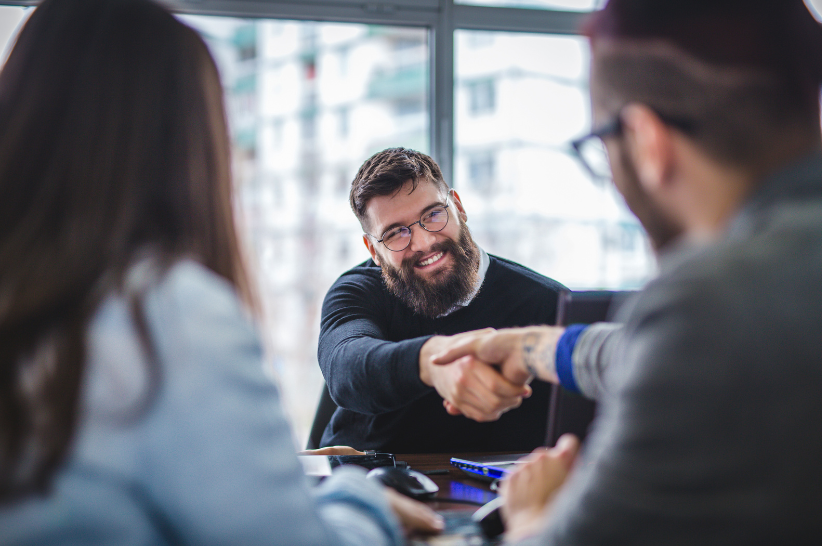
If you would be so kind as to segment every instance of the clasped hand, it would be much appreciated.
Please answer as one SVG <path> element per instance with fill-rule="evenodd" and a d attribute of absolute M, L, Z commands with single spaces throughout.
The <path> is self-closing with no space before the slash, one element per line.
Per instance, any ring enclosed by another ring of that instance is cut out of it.
<path fill-rule="evenodd" d="M 467 351 L 447 362 L 434 364 L 433 357 L 438 354 L 451 354 L 450 350 L 469 345 L 496 331 L 490 328 L 451 336 L 434 336 L 425 343 L 420 352 L 420 378 L 426 384 L 435 388 L 442 398 L 447 412 L 452 415 L 462 415 L 479 422 L 495 421 L 505 412 L 521 405 L 523 398 L 529 397 L 532 391 L 526 380 L 512 381 L 503 376 L 498 369 Z"/>
<path fill-rule="evenodd" d="M 552 383 L 558 383 L 555 362 L 556 346 L 564 331 L 564 327 L 546 326 L 534 326 L 530 327 L 512 328 L 499 330 L 489 329 L 474 331 L 451 337 L 444 350 L 431 356 L 432 365 L 447 366 L 467 358 L 495 366 L 501 376 L 511 384 L 522 385 L 529 383 L 534 377 Z"/>

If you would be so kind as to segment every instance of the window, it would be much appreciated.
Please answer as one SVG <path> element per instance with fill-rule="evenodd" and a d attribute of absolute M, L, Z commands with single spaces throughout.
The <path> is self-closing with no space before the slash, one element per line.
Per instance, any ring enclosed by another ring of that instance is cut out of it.
<path fill-rule="evenodd" d="M 587 75 L 589 55 L 585 39 L 578 37 L 496 32 L 460 31 L 456 33 L 455 145 L 455 183 L 469 215 L 469 224 L 477 241 L 486 251 L 512 259 L 574 288 L 638 288 L 655 268 L 652 252 L 639 226 L 611 185 L 594 184 L 570 152 L 569 141 L 589 130 L 590 118 Z M 473 48 L 479 34 L 487 34 L 495 47 L 482 49 Z"/>
<path fill-rule="evenodd" d="M 371 154 L 389 146 L 407 146 L 433 155 L 465 204 L 474 236 L 485 250 L 519 262 L 575 288 L 637 288 L 653 273 L 654 265 L 645 235 L 611 186 L 593 184 L 568 152 L 567 142 L 591 129 L 587 85 L 588 55 L 586 41 L 574 35 L 585 12 L 600 7 L 602 0 L 395 0 L 396 10 L 333 0 L 269 0 L 265 2 L 208 3 L 210 12 L 248 10 L 248 18 L 196 15 L 179 16 L 204 35 L 219 65 L 226 90 L 237 186 L 237 208 L 262 295 L 265 318 L 264 337 L 300 442 L 307 436 L 322 381 L 316 359 L 320 306 L 325 292 L 339 274 L 368 257 L 357 222 L 348 205 L 348 187 L 360 164 Z M 0 6 L 0 48 L 30 9 Z M 432 69 L 433 53 L 449 52 L 453 41 L 454 56 L 439 57 L 436 75 Z M 279 13 L 294 13 L 299 20 L 272 19 Z M 186 11 L 197 12 L 198 4 L 186 2 Z M 453 10 L 439 11 L 454 2 Z"/>
<path fill-rule="evenodd" d="M 350 112 L 348 106 L 341 106 L 338 111 L 338 134 L 340 138 L 345 138 L 349 135 L 350 117 Z"/>
<path fill-rule="evenodd" d="M 470 188 L 479 192 L 489 194 L 495 189 L 495 157 L 493 151 L 485 151 L 472 154 L 467 158 L 468 180 Z"/>
<path fill-rule="evenodd" d="M 468 96 L 468 110 L 473 115 L 479 115 L 493 112 L 495 105 L 495 93 L 494 80 L 488 80 L 468 82 L 464 86 Z"/>
<path fill-rule="evenodd" d="M 599 8 L 605 2 L 602 0 L 459 0 L 457 3 L 463 4 L 502 7 L 531 8 L 577 11 L 589 11 Z"/>
<path fill-rule="evenodd" d="M 237 57 L 238 61 L 245 61 L 255 59 L 257 55 L 256 46 L 256 27 L 252 24 L 247 24 L 239 27 L 234 34 L 234 43 L 237 49 Z"/>
<path fill-rule="evenodd" d="M 472 48 L 485 48 L 493 45 L 494 41 L 494 37 L 493 33 L 485 32 L 478 32 L 464 31 L 465 39 L 465 46 Z"/>
<path fill-rule="evenodd" d="M 817 20 L 822 21 L 822 0 L 806 0 L 805 3 L 808 7 L 811 12 Z"/>
<path fill-rule="evenodd" d="M 341 79 L 345 79 L 348 75 L 349 63 L 349 50 L 347 46 L 344 46 L 338 49 L 339 74 Z"/>
<path fill-rule="evenodd" d="M 31 10 L 26 8 L 7 6 L 0 6 L 0 68 L 8 55 L 8 50 L 13 43 L 13 38 L 16 34 L 17 30 Z"/>
<path fill-rule="evenodd" d="M 238 195 L 237 207 L 255 264 L 265 315 L 265 334 L 288 410 L 301 437 L 308 434 L 322 380 L 316 359 L 320 309 L 325 293 L 340 273 L 370 257 L 360 241 L 362 231 L 348 204 L 348 187 L 361 163 L 374 152 L 389 146 L 412 146 L 428 153 L 428 31 L 421 28 L 273 20 L 247 20 L 208 16 L 180 16 L 185 21 L 202 32 L 219 63 L 230 107 L 229 118 L 234 137 Z M 236 153 L 241 145 L 257 149 L 254 157 Z M 251 65 L 243 58 L 252 46 L 257 55 Z M 248 105 L 257 108 L 248 124 Z M 237 101 L 238 96 L 254 98 Z"/>

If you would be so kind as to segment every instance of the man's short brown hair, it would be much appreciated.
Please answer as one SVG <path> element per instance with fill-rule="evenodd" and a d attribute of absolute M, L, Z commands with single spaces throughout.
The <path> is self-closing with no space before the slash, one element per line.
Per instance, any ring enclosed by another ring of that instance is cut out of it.
<path fill-rule="evenodd" d="M 735 164 L 747 164 L 758 159 L 784 136 L 801 134 L 812 137 L 819 134 L 819 90 L 822 79 L 822 31 L 801 0 L 762 0 L 758 2 L 743 0 L 610 0 L 605 8 L 589 17 L 583 30 L 591 38 L 593 47 L 592 94 L 599 111 L 614 116 L 628 103 L 639 101 L 669 119 L 686 119 L 693 127 L 689 136 L 716 159 Z"/>
<path fill-rule="evenodd" d="M 412 185 L 410 192 L 414 191 L 421 180 L 429 181 L 445 193 L 449 189 L 443 178 L 440 168 L 431 157 L 418 151 L 399 147 L 386 149 L 373 155 L 360 168 L 352 183 L 350 194 L 350 202 L 352 209 L 362 225 L 367 226 L 366 207 L 373 197 L 393 195 L 399 192 L 406 183 L 410 181 Z"/>

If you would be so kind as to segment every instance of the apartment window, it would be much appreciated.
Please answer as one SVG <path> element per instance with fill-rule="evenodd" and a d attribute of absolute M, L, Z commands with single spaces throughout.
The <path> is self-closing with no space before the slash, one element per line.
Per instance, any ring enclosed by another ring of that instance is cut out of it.
<path fill-rule="evenodd" d="M 349 133 L 350 119 L 350 109 L 346 106 L 342 106 L 338 111 L 338 133 L 339 137 L 343 139 L 347 137 Z"/>
<path fill-rule="evenodd" d="M 495 80 L 486 80 L 467 82 L 465 86 L 468 97 L 468 106 L 469 112 L 473 115 L 487 114 L 493 112 L 495 105 Z"/>
<path fill-rule="evenodd" d="M 479 30 L 485 22 L 490 27 L 530 25 L 558 10 L 581 13 L 602 5 L 601 0 L 460 0 L 445 28 L 456 28 L 452 36 L 428 33 L 443 23 L 440 10 L 449 0 L 417 2 L 397 0 L 397 5 L 415 4 L 398 18 L 395 12 L 363 10 L 364 23 L 349 22 L 353 4 L 321 1 L 300 4 L 291 0 L 291 8 L 305 10 L 298 21 L 265 18 L 266 13 L 249 13 L 249 18 L 179 15 L 204 36 L 218 63 L 225 87 L 234 149 L 238 219 L 256 263 L 265 321 L 262 331 L 300 442 L 307 436 L 322 381 L 316 359 L 321 298 L 340 273 L 369 257 L 361 241 L 362 231 L 348 204 L 348 188 L 360 164 L 377 150 L 402 145 L 434 155 L 466 205 L 474 237 L 485 250 L 519 262 L 574 288 L 637 288 L 655 269 L 646 236 L 611 185 L 594 184 L 569 153 L 568 141 L 590 130 L 587 40 L 577 36 Z M 450 78 L 433 78 L 430 37 L 453 39 L 454 57 L 439 62 L 453 62 L 453 90 L 440 93 Z M 0 48 L 30 9 L 0 6 Z M 471 10 L 482 15 L 461 30 L 459 16 Z M 533 8 L 525 18 L 519 10 L 500 10 L 506 17 L 497 17 L 488 7 Z M 273 2 L 247 2 L 233 9 L 254 10 Z M 562 13 L 566 33 L 573 33 L 578 26 Z M 452 91 L 454 104 L 430 104 L 429 96 L 448 101 Z"/>
<path fill-rule="evenodd" d="M 362 162 L 379 149 L 391 146 L 412 146 L 430 154 L 428 115 L 428 31 L 423 28 L 201 16 L 180 16 L 203 33 L 219 64 L 230 105 L 237 85 L 244 94 L 242 109 L 255 104 L 254 131 L 244 133 L 247 139 L 259 134 L 253 158 L 235 153 L 239 217 L 253 256 L 260 259 L 257 273 L 264 310 L 264 332 L 282 388 L 284 402 L 302 442 L 310 427 L 322 381 L 316 358 L 320 308 L 326 291 L 341 273 L 370 256 L 361 242 L 362 230 L 348 203 L 348 188 Z M 246 44 L 251 27 L 255 37 L 256 63 L 243 63 L 238 43 Z M 233 135 L 247 113 L 231 107 L 228 116 Z M 405 55 L 400 71 L 395 64 L 398 44 L 401 52 L 420 51 L 416 56 Z"/>
<path fill-rule="evenodd" d="M 467 159 L 468 178 L 471 188 L 479 192 L 488 193 L 492 192 L 494 188 L 496 164 L 494 153 L 491 151 L 486 151 L 470 154 Z"/>
<path fill-rule="evenodd" d="M 590 129 L 588 85 L 588 46 L 584 37 L 541 34 L 485 32 L 495 47 L 483 49 L 472 47 L 481 31 L 457 31 L 455 38 L 455 186 L 460 192 L 476 239 L 485 250 L 522 263 L 573 288 L 639 288 L 655 268 L 652 251 L 639 226 L 611 185 L 595 184 L 573 156 L 568 142 Z"/>
<path fill-rule="evenodd" d="M 466 45 L 471 48 L 484 48 L 494 44 L 493 33 L 485 32 L 475 32 L 467 31 L 463 34 L 465 35 Z"/>

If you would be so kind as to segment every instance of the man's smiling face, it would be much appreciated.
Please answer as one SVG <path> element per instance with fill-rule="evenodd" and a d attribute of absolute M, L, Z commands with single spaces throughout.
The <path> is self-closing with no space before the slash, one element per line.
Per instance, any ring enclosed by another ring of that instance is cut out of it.
<path fill-rule="evenodd" d="M 414 191 L 410 180 L 396 194 L 371 198 L 367 207 L 368 229 L 371 237 L 365 235 L 364 240 L 375 262 L 381 267 L 386 284 L 391 292 L 420 314 L 431 317 L 439 316 L 470 295 L 475 287 L 479 262 L 479 252 L 465 223 L 467 217 L 457 194 L 444 192 L 430 181 L 421 180 Z M 438 206 L 448 207 L 448 223 L 441 231 L 430 233 L 417 224 L 411 227 L 411 241 L 406 249 L 394 252 L 377 242 L 388 229 L 409 225 L 419 221 L 422 215 Z"/>

